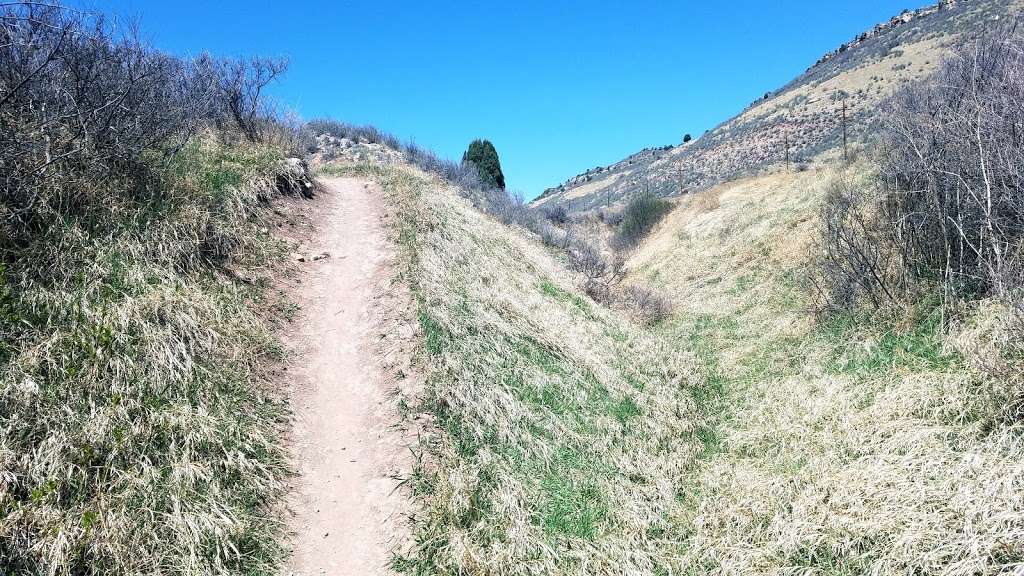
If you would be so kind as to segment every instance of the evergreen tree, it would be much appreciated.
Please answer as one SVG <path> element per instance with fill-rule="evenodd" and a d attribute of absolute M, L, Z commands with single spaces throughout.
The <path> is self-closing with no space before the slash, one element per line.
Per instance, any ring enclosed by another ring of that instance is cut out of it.
<path fill-rule="evenodd" d="M 505 180 L 502 172 L 498 155 L 494 146 L 487 140 L 473 140 L 463 157 L 463 162 L 469 162 L 475 165 L 484 184 L 493 187 L 505 189 Z"/>

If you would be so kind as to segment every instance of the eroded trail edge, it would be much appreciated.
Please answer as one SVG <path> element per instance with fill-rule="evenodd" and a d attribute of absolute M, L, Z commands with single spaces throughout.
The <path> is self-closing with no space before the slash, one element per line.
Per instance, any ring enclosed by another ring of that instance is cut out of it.
<path fill-rule="evenodd" d="M 288 370 L 294 418 L 293 445 L 294 465 L 298 473 L 291 498 L 293 541 L 292 574 L 372 575 L 389 573 L 390 552 L 402 539 L 405 498 L 397 480 L 405 465 L 406 443 L 396 426 L 388 373 L 390 351 L 382 350 L 382 336 L 388 329 L 388 290 L 392 253 L 384 230 L 382 196 L 374 183 L 354 178 L 326 179 L 324 191 L 316 201 L 315 232 L 300 242 L 302 260 L 294 297 L 302 309 L 288 338 L 294 354 Z"/>

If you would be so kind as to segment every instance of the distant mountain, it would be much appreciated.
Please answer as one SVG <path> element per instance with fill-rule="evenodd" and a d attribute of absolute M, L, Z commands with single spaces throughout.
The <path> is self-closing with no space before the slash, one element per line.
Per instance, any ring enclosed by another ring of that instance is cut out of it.
<path fill-rule="evenodd" d="M 849 141 L 861 141 L 869 133 L 876 108 L 901 85 L 933 72 L 948 46 L 1021 14 L 1024 0 L 946 0 L 920 10 L 908 10 L 862 34 L 824 56 L 799 77 L 748 106 L 744 111 L 690 143 L 642 150 L 610 166 L 591 169 L 549 189 L 530 204 L 535 207 L 564 206 L 575 212 L 620 203 L 637 193 L 648 191 L 661 196 L 671 196 L 706 187 L 785 160 L 787 146 L 791 163 L 805 162 L 842 144 L 844 107 Z"/>

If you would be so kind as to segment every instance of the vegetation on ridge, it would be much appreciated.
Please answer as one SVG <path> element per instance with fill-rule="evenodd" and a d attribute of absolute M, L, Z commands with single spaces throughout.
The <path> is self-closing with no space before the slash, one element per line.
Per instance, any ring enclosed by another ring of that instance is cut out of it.
<path fill-rule="evenodd" d="M 181 60 L 150 49 L 133 37 L 115 36 L 104 23 L 83 13 L 36 2 L 0 6 L 0 572 L 7 574 L 275 574 L 286 553 L 281 544 L 282 517 L 276 512 L 288 467 L 279 429 L 287 414 L 283 399 L 267 386 L 268 364 L 282 352 L 270 329 L 283 312 L 269 286 L 270 263 L 282 250 L 269 234 L 268 200 L 283 194 L 311 193 L 300 164 L 286 162 L 285 154 L 299 145 L 299 132 L 279 121 L 258 92 L 281 69 L 267 61 Z"/>

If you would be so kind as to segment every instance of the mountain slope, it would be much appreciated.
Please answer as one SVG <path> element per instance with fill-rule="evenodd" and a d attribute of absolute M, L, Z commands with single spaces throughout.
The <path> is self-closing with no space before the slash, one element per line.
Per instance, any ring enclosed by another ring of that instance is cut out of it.
<path fill-rule="evenodd" d="M 545 208 L 562 206 L 577 211 L 617 204 L 633 194 L 648 191 L 665 197 L 724 181 L 785 160 L 787 143 L 791 162 L 808 162 L 824 152 L 840 147 L 843 139 L 843 107 L 845 102 L 848 138 L 853 142 L 862 141 L 869 131 L 874 110 L 901 85 L 923 77 L 934 70 L 947 48 L 966 36 L 976 35 L 1002 20 L 1018 15 L 1024 3 L 1020 0 L 958 0 L 906 12 L 862 34 L 826 56 L 793 81 L 752 104 L 748 108 L 695 141 L 675 147 L 645 149 L 610 166 L 591 170 L 548 190 L 530 205 Z"/>

